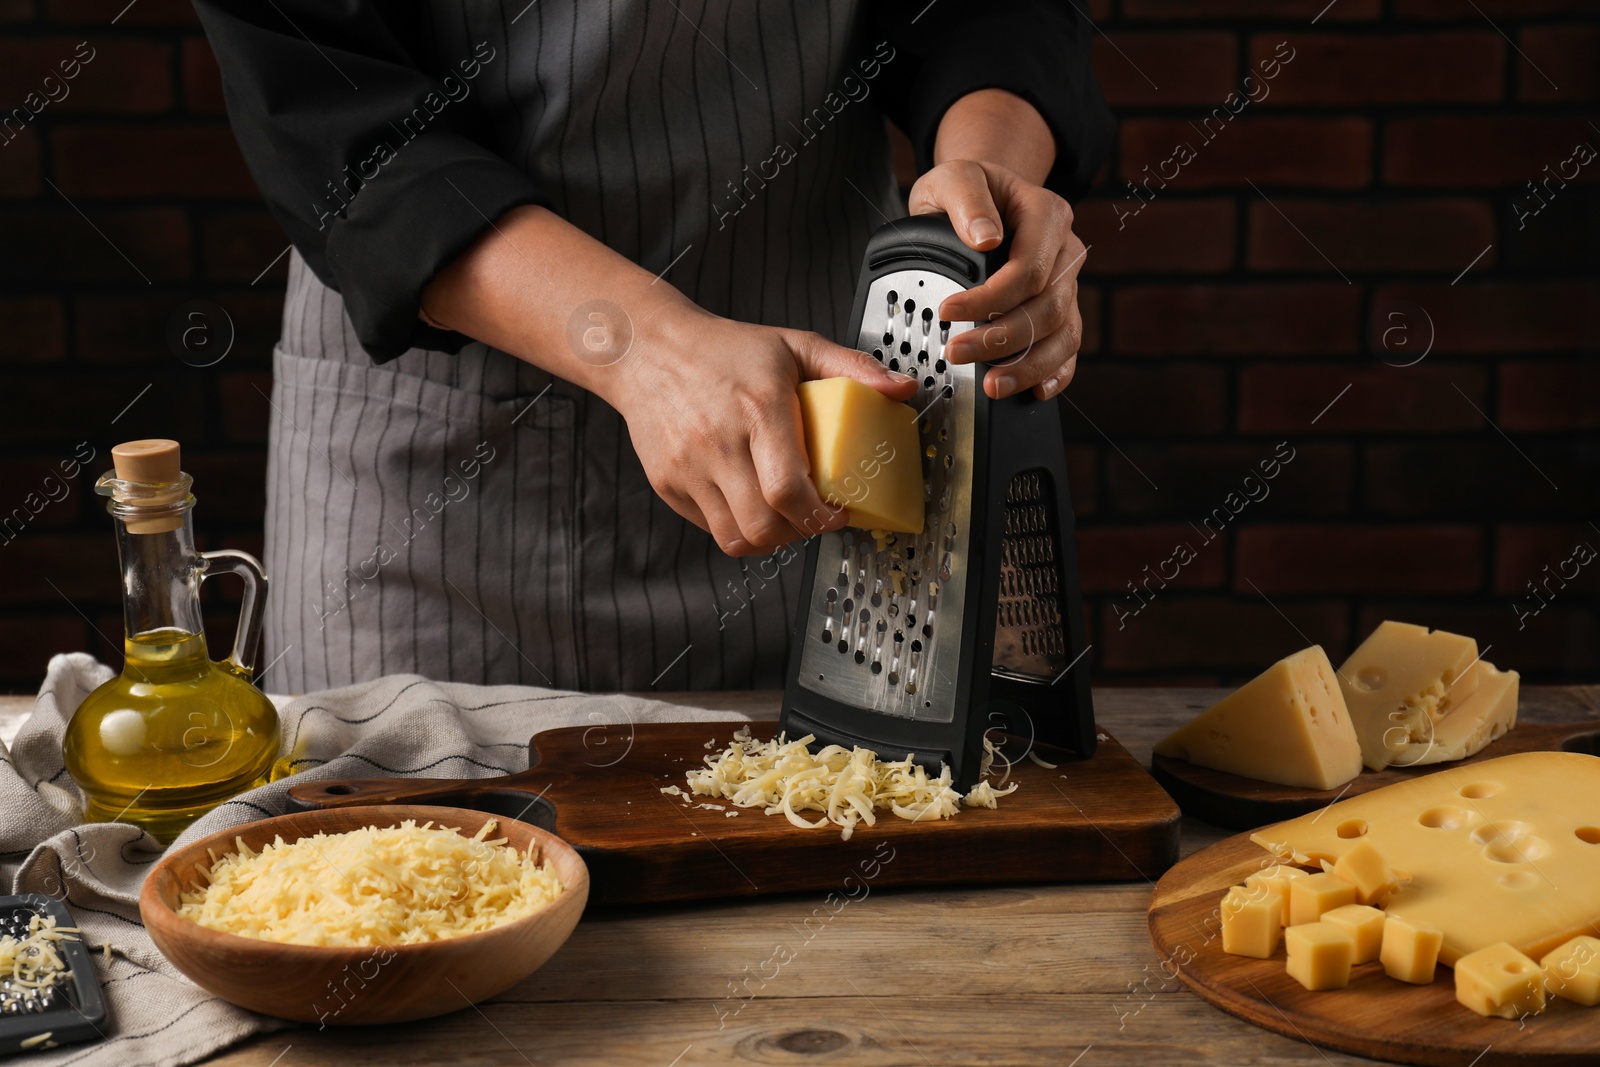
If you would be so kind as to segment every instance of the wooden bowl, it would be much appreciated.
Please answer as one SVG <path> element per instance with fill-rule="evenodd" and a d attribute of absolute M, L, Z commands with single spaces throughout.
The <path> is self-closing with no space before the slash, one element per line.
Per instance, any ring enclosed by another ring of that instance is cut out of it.
<path fill-rule="evenodd" d="M 202 988 L 238 1006 L 280 1018 L 331 1025 L 375 1024 L 419 1019 L 457 1011 L 503 991 L 538 969 L 568 938 L 584 910 L 589 888 L 588 869 L 579 855 L 559 837 L 529 824 L 473 810 L 445 807 L 391 805 L 305 812 L 257 821 L 214 834 L 165 856 L 148 875 L 140 896 L 141 918 L 158 948 L 173 965 Z M 498 825 L 498 835 L 521 853 L 533 849 L 554 865 L 564 891 L 539 912 L 484 931 L 425 943 L 352 948 L 282 944 L 216 931 L 177 915 L 180 894 L 192 888 L 210 861 L 209 849 L 219 856 L 235 850 L 236 837 L 255 850 L 281 836 L 287 843 L 320 832 L 335 834 L 369 826 L 394 827 L 407 819 L 455 828 L 468 838 L 492 818 Z"/>

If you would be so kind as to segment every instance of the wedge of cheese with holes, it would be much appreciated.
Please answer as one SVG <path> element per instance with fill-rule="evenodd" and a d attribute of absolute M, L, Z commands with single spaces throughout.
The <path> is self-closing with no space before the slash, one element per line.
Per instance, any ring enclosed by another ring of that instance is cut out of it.
<path fill-rule="evenodd" d="M 1410 744 L 1408 750 L 1397 755 L 1392 765 L 1400 766 L 1426 765 L 1462 759 L 1475 754 L 1510 730 L 1516 723 L 1519 692 L 1519 674 L 1514 671 L 1501 671 L 1480 659 L 1471 670 L 1477 675 L 1475 691 L 1433 724 L 1424 742 Z"/>
<path fill-rule="evenodd" d="M 1579 934 L 1593 934 L 1600 923 L 1600 757 L 1580 753 L 1552 751 L 1516 754 L 1442 770 L 1338 802 L 1316 812 L 1261 829 L 1250 838 L 1284 861 L 1308 864 L 1337 860 L 1365 840 L 1396 865 L 1401 883 L 1385 903 L 1389 911 L 1442 930 L 1441 962 L 1452 967 L 1461 956 L 1503 941 L 1536 960 Z"/>
<path fill-rule="evenodd" d="M 1378 771 L 1402 758 L 1414 743 L 1426 742 L 1433 722 L 1473 694 L 1479 676 L 1470 669 L 1479 654 L 1473 638 L 1405 623 L 1385 621 L 1358 647 L 1338 670 L 1339 684 L 1360 743 L 1363 760 L 1368 767 Z"/>
<path fill-rule="evenodd" d="M 1362 768 L 1358 742 L 1328 658 L 1320 646 L 1314 646 L 1282 659 L 1250 682 L 1162 740 L 1153 751 L 1226 772 L 1270 782 L 1313 789 L 1332 789 L 1355 777 Z"/>
<path fill-rule="evenodd" d="M 824 501 L 847 509 L 849 524 L 863 529 L 915 533 L 923 531 L 926 510 L 920 441 L 914 410 L 853 379 L 840 377 L 801 383 L 798 392 L 812 479 Z"/>

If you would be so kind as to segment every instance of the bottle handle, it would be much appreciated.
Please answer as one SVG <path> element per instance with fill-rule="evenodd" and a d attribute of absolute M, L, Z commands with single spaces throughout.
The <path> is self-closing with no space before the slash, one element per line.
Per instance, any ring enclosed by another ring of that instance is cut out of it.
<path fill-rule="evenodd" d="M 199 553 L 205 564 L 199 575 L 202 582 L 216 573 L 231 573 L 242 577 L 245 586 L 238 625 L 232 650 L 225 663 L 248 681 L 253 673 L 253 661 L 259 641 L 268 580 L 265 570 L 257 558 L 240 550 L 224 549 Z"/>

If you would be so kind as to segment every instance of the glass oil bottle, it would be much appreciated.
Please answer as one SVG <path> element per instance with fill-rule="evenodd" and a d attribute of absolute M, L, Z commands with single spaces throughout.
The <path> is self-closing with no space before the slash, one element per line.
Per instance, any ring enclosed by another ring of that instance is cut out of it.
<path fill-rule="evenodd" d="M 237 550 L 196 553 L 190 512 L 195 503 L 189 475 L 181 471 L 178 444 L 167 440 L 142 440 L 119 445 L 112 450 L 115 470 L 100 477 L 95 490 L 110 497 L 106 510 L 115 518 L 123 587 L 125 661 L 121 674 L 89 693 L 69 723 L 64 744 L 65 765 L 85 795 L 88 820 L 131 822 L 168 844 L 201 815 L 239 793 L 266 782 L 280 748 L 280 727 L 274 706 L 251 681 L 266 592 L 266 576 L 258 560 Z M 199 583 L 215 573 L 237 573 L 245 582 L 240 621 L 230 657 L 219 661 L 210 660 L 201 617 Z"/>

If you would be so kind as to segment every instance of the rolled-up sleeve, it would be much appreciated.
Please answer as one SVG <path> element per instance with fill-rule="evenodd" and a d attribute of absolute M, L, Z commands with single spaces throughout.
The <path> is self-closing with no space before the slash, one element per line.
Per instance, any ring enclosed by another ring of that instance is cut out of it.
<path fill-rule="evenodd" d="M 417 37 L 402 5 L 363 0 L 194 0 L 220 67 L 229 117 L 238 143 L 270 210 L 317 277 L 341 294 L 362 346 L 379 362 L 418 346 L 455 352 L 468 338 L 423 324 L 418 317 L 420 294 L 431 278 L 470 247 L 501 214 L 518 205 L 550 203 L 536 179 L 492 151 L 475 81 L 504 58 L 484 43 L 474 53 L 422 65 L 414 54 Z"/>
<path fill-rule="evenodd" d="M 1070 0 L 868 0 L 874 32 L 902 54 L 886 65 L 884 111 L 907 134 L 914 146 L 919 172 L 931 168 L 939 123 L 950 106 L 964 95 L 989 87 L 1009 91 L 1032 103 L 1054 135 L 1058 153 L 1044 185 L 1072 201 L 1086 191 L 1109 156 L 1116 124 L 1103 98 L 1091 64 L 1090 46 L 1093 27 Z"/>

